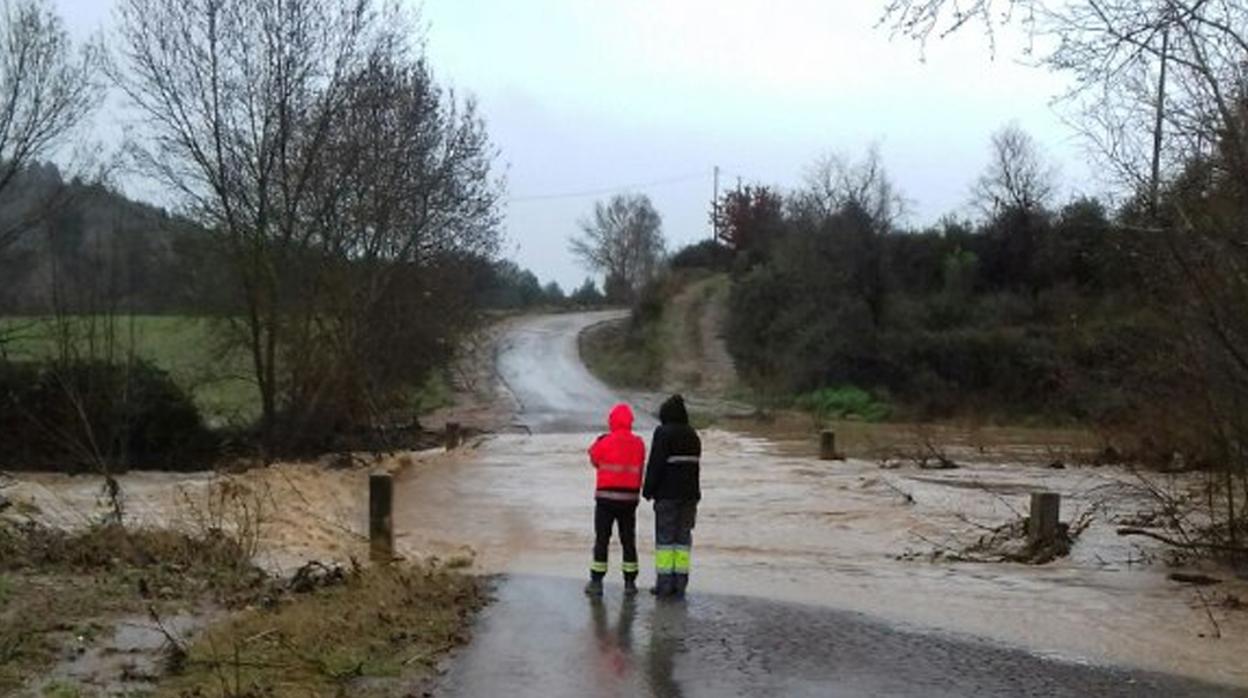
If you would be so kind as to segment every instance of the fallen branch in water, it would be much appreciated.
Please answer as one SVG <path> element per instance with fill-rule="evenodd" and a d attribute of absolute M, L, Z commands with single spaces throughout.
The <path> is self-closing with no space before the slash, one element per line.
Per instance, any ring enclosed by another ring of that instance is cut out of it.
<path fill-rule="evenodd" d="M 1192 550 L 1199 549 L 1241 555 L 1248 555 L 1248 548 L 1215 543 L 1191 542 L 1180 541 L 1161 534 L 1143 529 L 1130 527 L 1122 527 L 1116 530 L 1119 536 L 1141 536 L 1151 538 L 1177 548 Z"/>

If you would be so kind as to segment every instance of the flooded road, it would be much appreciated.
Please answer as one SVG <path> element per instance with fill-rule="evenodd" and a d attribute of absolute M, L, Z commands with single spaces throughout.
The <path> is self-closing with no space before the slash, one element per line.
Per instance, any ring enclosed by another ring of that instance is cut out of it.
<path fill-rule="evenodd" d="M 719 430 L 704 431 L 704 499 L 695 536 L 691 597 L 685 610 L 656 608 L 650 598 L 638 599 L 632 612 L 620 605 L 616 548 L 605 608 L 592 606 L 578 591 L 590 558 L 593 475 L 583 454 L 613 396 L 576 362 L 574 333 L 597 318 L 562 315 L 519 323 L 499 353 L 499 364 L 535 433 L 488 438 L 467 460 L 410 470 L 399 481 L 396 523 L 403 549 L 451 554 L 471 545 L 481 571 L 504 573 L 497 605 L 487 612 L 472 646 L 451 667 L 443 695 L 484 695 L 501 686 L 514 695 L 1228 695 L 1232 692 L 1155 676 L 1160 672 L 1205 682 L 1248 688 L 1246 614 L 1213 609 L 1222 638 L 1218 640 L 1197 597 L 1166 580 L 1167 568 L 1140 565 L 1148 546 L 1114 536 L 1111 510 L 1087 530 L 1069 559 L 1045 566 L 930 563 L 898 558 L 1012 519 L 1033 490 L 1055 490 L 1064 494 L 1064 519 L 1111 499 L 1122 514 L 1144 504 L 1132 498 L 1130 474 L 1110 468 L 1056 470 L 1013 463 L 980 463 L 955 471 L 883 470 L 871 460 L 828 463 L 784 452 L 770 442 Z M 653 514 L 643 504 L 638 524 L 644 578 L 649 567 Z M 622 625 L 633 649 L 598 651 Z M 1213 593 L 1248 597 L 1248 585 L 1230 578 Z M 658 677 L 647 652 L 659 646 Z M 629 667 L 616 684 L 612 667 Z M 1014 674 L 1031 679 L 1027 685 L 1012 683 Z"/>

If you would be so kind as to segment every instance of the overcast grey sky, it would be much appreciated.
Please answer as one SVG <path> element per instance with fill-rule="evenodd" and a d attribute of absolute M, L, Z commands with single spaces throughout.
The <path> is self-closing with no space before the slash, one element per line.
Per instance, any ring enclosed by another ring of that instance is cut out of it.
<path fill-rule="evenodd" d="M 793 188 L 811 162 L 824 153 L 860 154 L 877 141 L 890 172 L 912 205 L 911 223 L 927 223 L 948 212 L 965 212 L 970 184 L 986 164 L 989 134 L 1013 120 L 1036 137 L 1076 189 L 1090 177 L 1077 141 L 1050 103 L 1064 88 L 1062 78 L 1020 63 L 1022 37 L 1003 35 L 994 61 L 982 34 L 973 31 L 929 44 L 924 61 L 918 46 L 877 27 L 881 2 L 868 0 L 424 0 L 430 59 L 441 82 L 477 96 L 509 180 L 506 253 L 545 279 L 573 287 L 586 277 L 567 251 L 567 240 L 596 199 L 618 190 L 648 193 L 662 215 L 671 248 L 709 236 L 707 217 L 714 165 L 722 167 L 725 187 L 742 180 Z M 57 0 L 76 33 L 108 28 L 112 17 L 112 0 Z M 126 185 L 142 197 L 142 185 Z"/>

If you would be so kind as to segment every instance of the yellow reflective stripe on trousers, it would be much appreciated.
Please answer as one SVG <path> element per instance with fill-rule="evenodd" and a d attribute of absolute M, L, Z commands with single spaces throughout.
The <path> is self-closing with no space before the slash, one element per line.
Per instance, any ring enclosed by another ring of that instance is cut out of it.
<path fill-rule="evenodd" d="M 634 573 L 639 572 L 639 563 L 635 562 L 623 562 L 622 565 L 622 571 L 625 573 Z"/>
<path fill-rule="evenodd" d="M 608 570 L 608 563 L 604 561 L 603 562 L 595 561 L 591 563 L 590 568 L 591 572 L 602 573 L 606 573 Z"/>
<path fill-rule="evenodd" d="M 673 569 L 678 574 L 688 574 L 690 570 L 691 560 L 691 550 L 687 547 L 676 547 L 673 551 Z"/>
<path fill-rule="evenodd" d="M 673 573 L 675 565 L 675 550 L 668 547 L 662 547 L 655 550 L 655 566 L 657 574 Z"/>

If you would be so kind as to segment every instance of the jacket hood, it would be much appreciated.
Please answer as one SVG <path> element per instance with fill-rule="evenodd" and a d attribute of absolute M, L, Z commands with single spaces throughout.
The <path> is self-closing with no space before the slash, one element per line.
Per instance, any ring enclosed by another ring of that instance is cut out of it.
<path fill-rule="evenodd" d="M 609 415 L 608 424 L 612 432 L 621 431 L 631 431 L 634 421 L 634 414 L 629 405 L 622 403 L 612 408 Z"/>
<path fill-rule="evenodd" d="M 677 394 L 672 396 L 663 403 L 659 412 L 660 421 L 664 424 L 688 424 L 689 420 L 684 400 L 681 395 Z"/>

